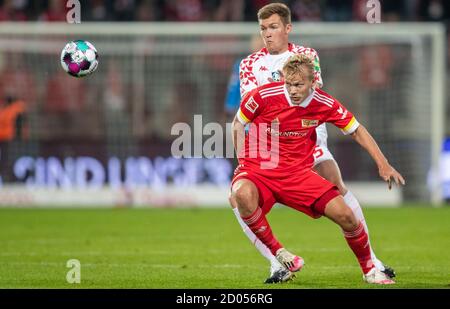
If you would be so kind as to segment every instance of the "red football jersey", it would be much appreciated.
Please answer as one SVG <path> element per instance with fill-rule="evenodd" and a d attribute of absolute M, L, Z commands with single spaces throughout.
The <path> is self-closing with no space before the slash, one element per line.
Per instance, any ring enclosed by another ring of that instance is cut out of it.
<path fill-rule="evenodd" d="M 257 88 L 248 93 L 243 99 L 237 114 L 238 120 L 243 124 L 250 124 L 249 132 L 245 138 L 244 157 L 239 160 L 244 168 L 259 169 L 258 173 L 274 176 L 285 173 L 300 172 L 311 169 L 313 164 L 313 153 L 316 143 L 316 127 L 325 122 L 330 122 L 342 130 L 344 134 L 352 134 L 360 125 L 351 112 L 346 109 L 339 101 L 320 89 L 312 90 L 309 96 L 299 105 L 293 105 L 283 82 L 268 84 Z"/>

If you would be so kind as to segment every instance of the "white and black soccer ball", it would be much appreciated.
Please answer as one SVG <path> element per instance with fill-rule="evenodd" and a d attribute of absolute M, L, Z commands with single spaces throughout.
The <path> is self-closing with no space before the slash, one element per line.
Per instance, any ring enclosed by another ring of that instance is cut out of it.
<path fill-rule="evenodd" d="M 98 65 L 98 53 L 96 49 L 90 42 L 83 40 L 78 40 L 67 43 L 62 51 L 61 56 L 61 64 L 64 70 L 70 75 L 78 78 L 86 76 L 92 74 L 97 69 Z"/>

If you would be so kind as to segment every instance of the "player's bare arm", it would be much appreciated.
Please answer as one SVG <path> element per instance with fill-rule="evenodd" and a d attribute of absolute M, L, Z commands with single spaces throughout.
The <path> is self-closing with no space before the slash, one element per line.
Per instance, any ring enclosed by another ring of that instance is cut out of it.
<path fill-rule="evenodd" d="M 389 189 L 391 189 L 391 181 L 393 180 L 398 185 L 400 184 L 405 185 L 405 181 L 401 174 L 394 169 L 389 163 L 387 159 L 382 152 L 374 139 L 364 126 L 360 125 L 351 135 L 354 140 L 359 144 L 368 152 L 375 162 L 378 168 L 380 177 L 385 181 L 388 182 Z"/>

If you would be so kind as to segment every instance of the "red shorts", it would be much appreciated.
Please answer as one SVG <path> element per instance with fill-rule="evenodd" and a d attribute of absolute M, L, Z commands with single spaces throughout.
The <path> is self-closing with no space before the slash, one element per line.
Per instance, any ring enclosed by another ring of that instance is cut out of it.
<path fill-rule="evenodd" d="M 259 193 L 259 204 L 264 214 L 268 213 L 276 202 L 280 203 L 302 212 L 313 218 L 320 218 L 324 213 L 325 207 L 328 202 L 340 194 L 336 186 L 322 177 L 312 170 L 301 173 L 292 173 L 284 177 L 270 178 L 260 174 L 255 171 L 241 169 L 233 176 L 232 185 L 239 179 L 247 179 L 253 182 L 257 188 Z"/>

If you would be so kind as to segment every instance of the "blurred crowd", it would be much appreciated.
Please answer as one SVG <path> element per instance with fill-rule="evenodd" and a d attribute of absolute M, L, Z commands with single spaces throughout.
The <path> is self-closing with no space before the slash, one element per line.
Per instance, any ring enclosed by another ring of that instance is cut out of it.
<path fill-rule="evenodd" d="M 160 154 L 170 150 L 171 126 L 177 122 L 190 123 L 193 114 L 202 114 L 205 122 L 220 119 L 230 73 L 237 55 L 184 55 L 179 56 L 145 53 L 138 57 L 129 58 L 130 54 L 102 55 L 102 69 L 88 79 L 75 79 L 66 74 L 55 60 L 53 53 L 37 52 L 18 52 L 13 48 L 0 53 L 0 175 L 5 182 L 11 179 L 12 163 L 23 154 L 46 157 L 58 155 L 62 157 L 91 154 L 104 159 L 112 155 L 125 158 L 131 153 Z M 335 67 L 327 72 L 326 84 L 340 90 L 342 97 L 352 97 L 354 84 L 345 83 L 345 76 L 358 76 L 359 90 L 366 99 L 365 113 L 373 115 L 367 123 L 383 131 L 371 130 L 380 137 L 395 124 L 382 115 L 400 113 L 408 107 L 402 77 L 408 74 L 403 63 L 412 57 L 400 46 L 381 46 L 337 51 L 326 47 L 320 50 L 322 67 Z M 79 0 L 81 4 L 81 21 L 121 21 L 240 22 L 245 21 L 255 23 L 257 10 L 272 0 Z M 368 0 L 276 0 L 286 3 L 291 9 L 294 22 L 327 22 L 366 21 Z M 450 0 L 380 0 L 382 10 L 381 21 L 439 21 L 447 24 L 450 19 Z M 66 21 L 68 0 L 0 0 L 0 21 Z M 366 169 L 361 169 L 357 175 L 353 168 L 356 157 L 348 166 L 342 165 L 343 171 L 359 179 L 366 180 Z M 352 75 L 343 75 L 339 64 L 354 63 Z M 385 137 L 386 149 L 396 151 L 396 143 Z M 349 156 L 356 152 L 342 144 L 342 156 Z M 446 124 L 446 133 L 450 135 L 450 124 Z M 221 42 L 219 37 L 210 44 Z M 450 120 L 450 107 L 446 117 Z M 450 78 L 446 84 L 450 88 Z"/>
<path fill-rule="evenodd" d="M 86 1 L 80 0 L 81 6 L 82 21 L 180 21 L 185 22 L 208 21 L 256 21 L 255 13 L 261 6 L 274 1 L 266 0 L 92 0 Z M 365 21 L 367 0 L 285 0 L 280 2 L 284 2 L 291 8 L 294 21 L 323 21 L 327 22 L 344 21 Z M 443 0 L 380 0 L 382 11 L 382 21 L 448 21 L 450 17 L 450 2 Z M 66 21 L 67 8 L 65 0 L 0 0 L 0 21 Z"/>

